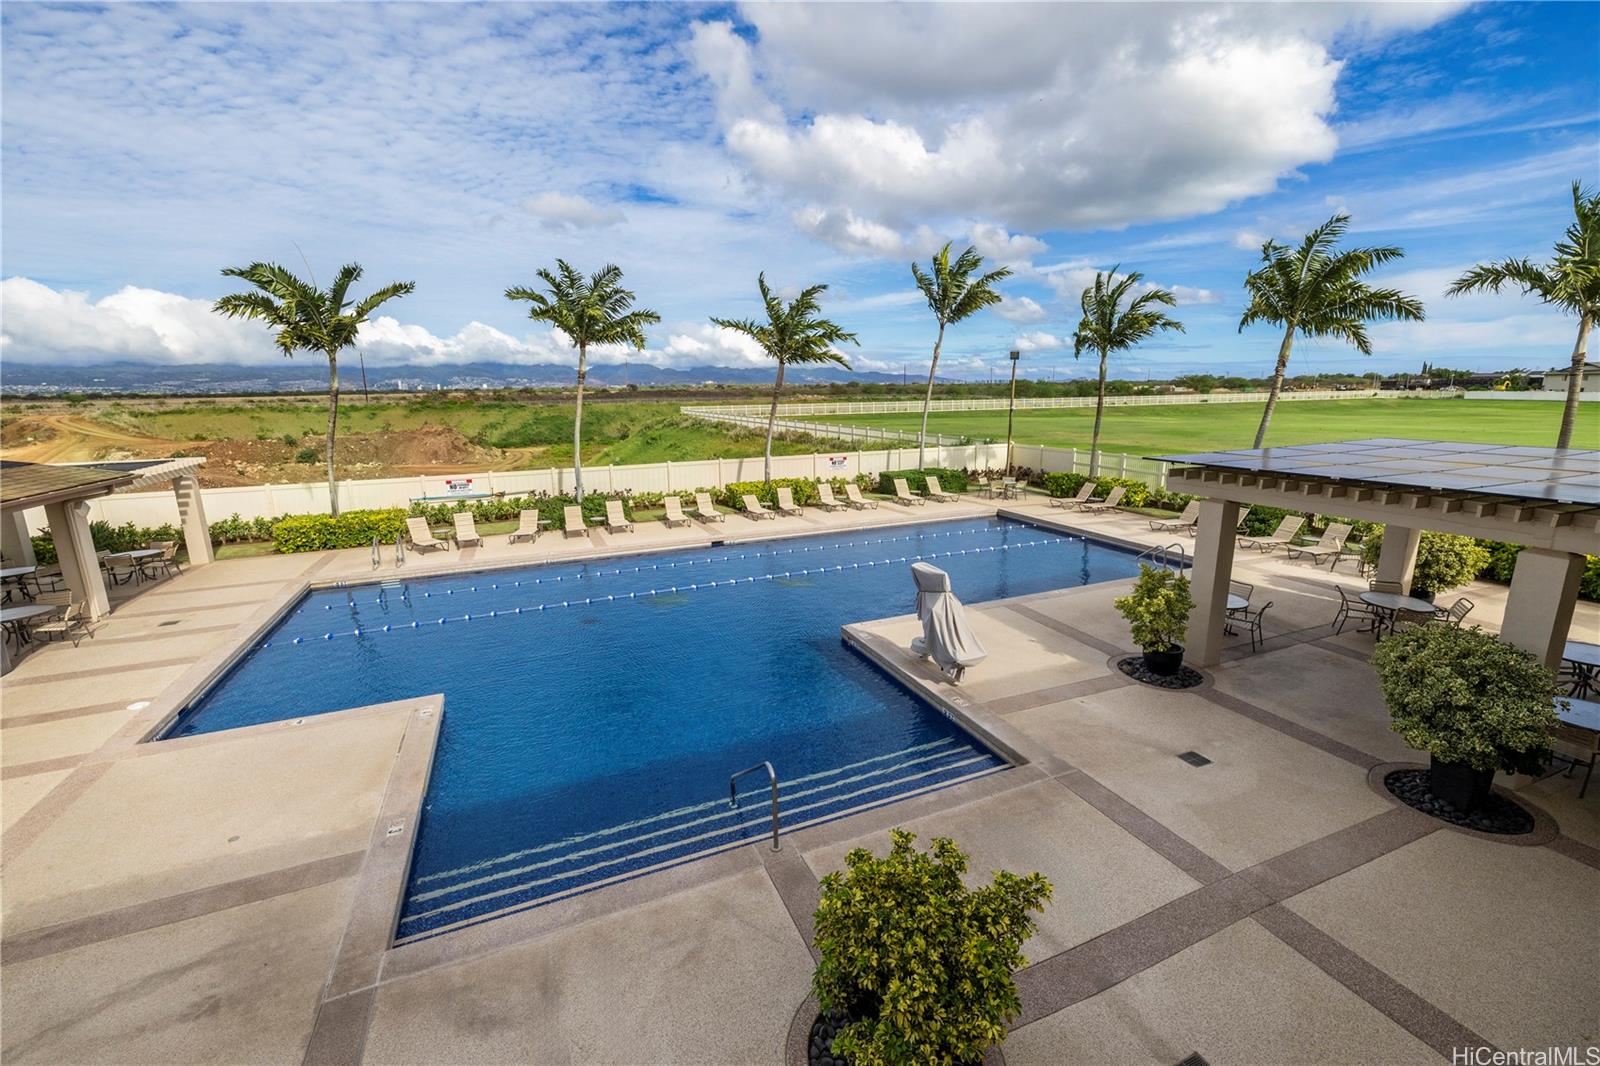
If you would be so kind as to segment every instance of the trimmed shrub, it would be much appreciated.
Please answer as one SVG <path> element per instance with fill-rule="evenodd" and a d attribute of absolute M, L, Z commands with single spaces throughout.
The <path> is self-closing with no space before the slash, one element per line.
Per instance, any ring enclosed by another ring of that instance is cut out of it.
<path fill-rule="evenodd" d="M 1115 486 L 1122 486 L 1125 491 L 1122 504 L 1129 507 L 1166 506 L 1163 502 L 1151 503 L 1152 498 L 1164 501 L 1181 499 L 1187 502 L 1188 497 L 1178 493 L 1166 493 L 1136 479 L 1099 476 L 1094 479 L 1095 485 L 1094 496 L 1104 498 Z M 1075 496 L 1088 478 L 1085 474 L 1058 472 L 1043 475 L 1041 483 L 1050 495 L 1056 497 Z M 1175 508 L 1181 510 L 1182 504 Z"/>
<path fill-rule="evenodd" d="M 322 514 L 288 516 L 275 523 L 272 532 L 275 551 L 289 553 L 368 546 L 375 536 L 384 542 L 392 542 L 405 531 L 406 512 L 401 508 L 376 510 L 358 510 L 343 512 L 338 517 Z"/>
<path fill-rule="evenodd" d="M 913 494 L 925 494 L 928 475 L 937 477 L 943 490 L 950 493 L 962 493 L 968 490 L 968 475 L 966 471 L 946 468 L 926 468 L 917 470 L 884 471 L 877 476 L 876 492 L 886 495 L 893 495 L 895 478 L 904 478 Z"/>
<path fill-rule="evenodd" d="M 92 521 L 89 527 L 96 551 L 123 552 L 145 548 L 151 541 L 172 540 L 182 543 L 183 537 L 177 528 L 169 524 L 153 527 L 140 527 L 131 522 L 116 527 L 104 521 Z M 41 565 L 52 565 L 58 561 L 54 543 L 49 534 L 42 530 L 31 538 L 36 562 Z"/>
<path fill-rule="evenodd" d="M 1472 581 L 1489 566 L 1492 557 L 1490 551 L 1477 539 L 1465 536 L 1423 530 L 1420 538 L 1411 581 L 1413 590 L 1436 594 L 1460 587 Z M 1376 566 L 1381 550 L 1383 536 L 1381 531 L 1363 540 L 1363 560 L 1369 566 Z"/>
<path fill-rule="evenodd" d="M 556 496 L 541 493 L 515 497 L 507 497 L 476 501 L 458 501 L 454 503 L 412 503 L 409 515 L 423 517 L 432 525 L 448 525 L 456 513 L 472 513 L 475 522 L 495 522 L 516 520 L 524 509 L 536 510 L 548 528 L 561 529 L 564 524 L 564 507 L 578 503 L 572 496 Z M 616 499 L 622 502 L 624 512 L 630 520 L 634 518 L 630 499 L 621 493 L 611 494 L 587 492 L 583 500 L 582 511 L 586 520 L 604 518 L 607 500 Z"/>
<path fill-rule="evenodd" d="M 715 495 L 717 502 L 731 508 L 743 510 L 743 494 L 755 495 L 764 505 L 776 506 L 776 490 L 780 487 L 789 487 L 796 504 L 802 506 L 818 502 L 817 480 L 802 478 L 775 478 L 769 483 L 754 481 L 729 483 Z M 844 481 L 841 479 L 831 484 L 842 493 Z"/>
<path fill-rule="evenodd" d="M 1194 606 L 1188 577 L 1165 567 L 1152 567 L 1141 563 L 1139 577 L 1130 595 L 1114 600 L 1113 605 L 1129 623 L 1133 641 L 1145 651 L 1160 652 L 1172 650 L 1182 645 L 1186 635 L 1187 623 Z"/>

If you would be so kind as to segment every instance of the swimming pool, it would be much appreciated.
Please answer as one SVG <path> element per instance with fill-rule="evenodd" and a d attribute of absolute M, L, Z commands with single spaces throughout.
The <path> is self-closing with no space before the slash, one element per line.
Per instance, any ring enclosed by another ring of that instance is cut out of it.
<path fill-rule="evenodd" d="M 778 772 L 785 829 L 1001 770 L 1006 763 L 841 643 L 840 625 L 914 610 L 909 564 L 921 558 L 950 571 L 956 593 L 969 603 L 1132 576 L 1138 569 L 1131 552 L 1003 519 L 974 519 L 400 581 L 311 592 L 227 675 L 178 719 L 167 736 L 203 733 L 442 691 L 446 708 L 397 939 L 402 942 L 518 910 L 763 835 L 769 827 L 765 776 L 743 778 L 738 808 L 728 807 L 729 774 L 768 759 Z"/>

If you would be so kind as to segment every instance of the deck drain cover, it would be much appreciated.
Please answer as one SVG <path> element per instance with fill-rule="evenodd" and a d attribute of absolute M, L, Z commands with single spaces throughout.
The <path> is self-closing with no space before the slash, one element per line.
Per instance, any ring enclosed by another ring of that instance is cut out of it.
<path fill-rule="evenodd" d="M 1197 1052 L 1191 1054 L 1179 1062 L 1176 1066 L 1209 1066 L 1208 1061 L 1201 1055 Z"/>
<path fill-rule="evenodd" d="M 1198 767 L 1210 764 L 1212 760 L 1194 751 L 1186 751 L 1178 755 L 1179 759 L 1194 767 Z M 1204 1063 L 1204 1060 L 1195 1056 L 1192 1061 Z M 1186 1059 L 1183 1063 L 1188 1063 L 1192 1060 Z"/>

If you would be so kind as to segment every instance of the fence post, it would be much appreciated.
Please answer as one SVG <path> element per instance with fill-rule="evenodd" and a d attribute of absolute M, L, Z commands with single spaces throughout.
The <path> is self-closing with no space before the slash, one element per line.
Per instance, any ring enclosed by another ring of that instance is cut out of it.
<path fill-rule="evenodd" d="M 665 462 L 665 475 L 666 487 L 665 491 L 670 494 L 673 490 L 672 475 L 672 464 L 670 460 Z"/>
<path fill-rule="evenodd" d="M 1119 477 L 1126 479 L 1127 475 L 1127 453 L 1119 453 Z"/>

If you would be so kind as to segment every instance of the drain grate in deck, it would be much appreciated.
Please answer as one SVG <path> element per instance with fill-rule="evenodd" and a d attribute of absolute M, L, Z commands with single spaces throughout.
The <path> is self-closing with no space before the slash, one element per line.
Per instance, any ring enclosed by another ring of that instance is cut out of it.
<path fill-rule="evenodd" d="M 1176 757 L 1194 767 L 1199 767 L 1208 765 L 1213 761 L 1208 758 L 1195 751 L 1185 751 Z M 1184 1060 L 1186 1064 L 1190 1060 Z"/>
<path fill-rule="evenodd" d="M 1179 1062 L 1176 1066 L 1209 1066 L 1208 1062 L 1199 1052 L 1194 1052 Z"/>

